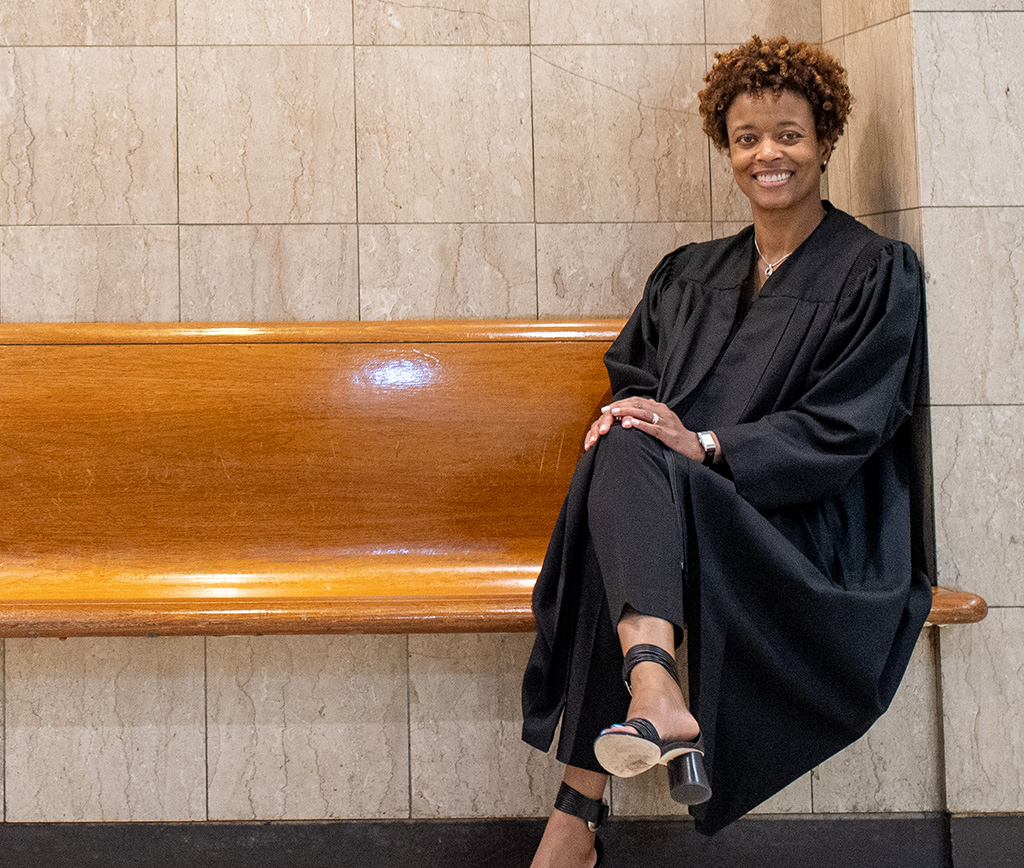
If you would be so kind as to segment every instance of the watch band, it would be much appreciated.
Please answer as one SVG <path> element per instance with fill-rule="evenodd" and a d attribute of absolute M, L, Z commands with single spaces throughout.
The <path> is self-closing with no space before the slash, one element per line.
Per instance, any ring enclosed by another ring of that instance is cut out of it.
<path fill-rule="evenodd" d="M 703 465 L 710 466 L 714 461 L 717 449 L 716 443 L 714 438 L 710 431 L 701 431 L 696 433 L 700 444 L 704 450 Z"/>

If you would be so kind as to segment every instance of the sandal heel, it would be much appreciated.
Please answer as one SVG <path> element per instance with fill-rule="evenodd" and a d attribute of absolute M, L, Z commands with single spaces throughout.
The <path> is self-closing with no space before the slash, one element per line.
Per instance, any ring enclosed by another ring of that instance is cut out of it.
<path fill-rule="evenodd" d="M 691 751 L 669 761 L 667 765 L 671 798 L 678 803 L 686 805 L 696 805 L 708 801 L 711 796 L 711 790 L 704 764 L 703 754 L 698 751 Z"/>

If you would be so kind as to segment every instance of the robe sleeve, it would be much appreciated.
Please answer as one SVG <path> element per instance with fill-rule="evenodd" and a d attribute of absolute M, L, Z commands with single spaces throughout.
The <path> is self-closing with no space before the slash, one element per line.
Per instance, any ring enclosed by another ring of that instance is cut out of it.
<path fill-rule="evenodd" d="M 648 278 L 642 298 L 624 327 L 604 356 L 604 360 L 609 376 L 613 401 L 633 396 L 654 398 L 658 391 L 660 375 L 657 357 L 658 347 L 657 312 L 662 290 L 671 277 L 674 262 L 685 247 L 665 256 Z"/>
<path fill-rule="evenodd" d="M 714 428 L 738 493 L 762 512 L 812 502 L 834 495 L 889 438 L 912 413 L 924 358 L 923 305 L 923 279 L 917 259 L 910 248 L 899 242 L 886 242 L 866 268 L 855 268 L 840 295 L 829 331 L 818 350 L 805 393 L 790 407 L 749 422 Z"/>

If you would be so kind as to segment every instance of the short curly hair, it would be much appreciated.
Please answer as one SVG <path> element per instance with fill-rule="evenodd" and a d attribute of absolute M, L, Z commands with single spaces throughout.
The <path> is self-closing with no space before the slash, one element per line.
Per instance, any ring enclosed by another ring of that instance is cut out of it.
<path fill-rule="evenodd" d="M 843 131 L 851 104 L 846 72 L 834 58 L 819 47 L 803 42 L 790 42 L 786 35 L 764 40 L 755 34 L 748 42 L 728 52 L 715 54 L 715 63 L 703 79 L 706 86 L 698 95 L 704 131 L 719 150 L 728 150 L 727 111 L 736 97 L 744 93 L 759 95 L 766 91 L 777 93 L 787 89 L 797 92 L 809 100 L 815 120 L 817 138 L 832 150 Z"/>

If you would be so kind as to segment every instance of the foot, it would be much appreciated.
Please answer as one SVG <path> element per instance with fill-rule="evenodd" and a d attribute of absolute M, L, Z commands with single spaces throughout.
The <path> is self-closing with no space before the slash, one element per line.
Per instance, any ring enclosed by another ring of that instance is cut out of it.
<path fill-rule="evenodd" d="M 629 707 L 627 718 L 645 718 L 655 726 L 663 742 L 681 739 L 694 741 L 700 734 L 700 726 L 687 707 L 677 684 L 662 665 L 652 662 L 641 662 L 634 667 L 631 674 L 632 700 Z M 621 732 L 636 733 L 634 727 L 621 727 Z"/>
<path fill-rule="evenodd" d="M 574 816 L 555 810 L 550 817 L 541 841 L 531 864 L 531 868 L 594 868 L 598 858 L 595 846 L 595 835 L 588 828 L 586 823 Z"/>

